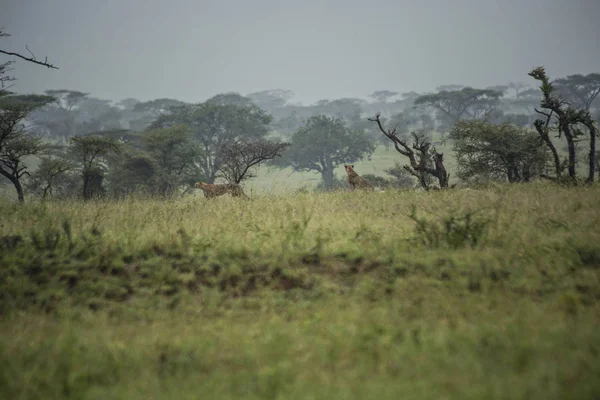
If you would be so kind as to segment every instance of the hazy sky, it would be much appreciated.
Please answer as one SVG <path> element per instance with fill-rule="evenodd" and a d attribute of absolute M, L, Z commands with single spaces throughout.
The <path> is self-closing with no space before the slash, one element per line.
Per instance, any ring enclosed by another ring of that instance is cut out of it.
<path fill-rule="evenodd" d="M 47 89 L 73 89 L 89 92 L 96 97 L 117 100 L 132 96 L 144 101 L 164 96 L 197 103 L 217 93 L 235 91 L 244 94 L 257 90 L 281 88 L 293 90 L 297 95 L 293 100 L 307 104 L 323 98 L 365 97 L 375 90 L 429 91 L 442 84 L 462 84 L 481 87 L 513 81 L 532 82 L 526 73 L 535 66 L 544 65 L 552 77 L 600 71 L 600 1 L 592 0 L 224 0 L 0 0 L 0 24 L 12 37 L 0 38 L 0 49 L 25 52 L 26 43 L 39 59 L 46 56 L 61 69 L 51 70 L 19 60 L 12 74 L 18 78 L 13 90 L 20 92 L 41 92 Z"/>

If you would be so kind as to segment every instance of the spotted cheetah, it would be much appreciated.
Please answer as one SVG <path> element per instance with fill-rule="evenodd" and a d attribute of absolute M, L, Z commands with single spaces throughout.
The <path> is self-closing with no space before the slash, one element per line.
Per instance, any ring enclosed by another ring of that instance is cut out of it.
<path fill-rule="evenodd" d="M 374 191 L 374 187 L 367 181 L 359 175 L 354 171 L 354 165 L 344 165 L 345 169 L 347 173 L 347 181 L 351 189 L 354 190 L 358 188 L 370 191 Z"/>
<path fill-rule="evenodd" d="M 228 183 L 224 184 L 213 184 L 202 182 L 196 182 L 195 187 L 202 190 L 204 194 L 205 198 L 213 198 L 229 193 L 234 197 L 241 197 L 246 199 L 250 198 L 243 192 L 242 187 L 237 184 Z"/>

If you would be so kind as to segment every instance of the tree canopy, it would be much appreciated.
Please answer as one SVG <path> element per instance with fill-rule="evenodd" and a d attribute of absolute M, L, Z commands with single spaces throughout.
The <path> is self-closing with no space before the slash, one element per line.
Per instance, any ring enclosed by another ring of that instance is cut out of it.
<path fill-rule="evenodd" d="M 288 165 L 297 171 L 314 171 L 321 174 L 325 187 L 331 187 L 334 183 L 334 169 L 338 166 L 345 163 L 353 163 L 371 155 L 375 148 L 371 141 L 363 134 L 349 128 L 347 124 L 340 119 L 322 115 L 310 117 L 305 126 L 298 130 L 291 138 L 291 146 L 284 156 L 282 165 Z"/>

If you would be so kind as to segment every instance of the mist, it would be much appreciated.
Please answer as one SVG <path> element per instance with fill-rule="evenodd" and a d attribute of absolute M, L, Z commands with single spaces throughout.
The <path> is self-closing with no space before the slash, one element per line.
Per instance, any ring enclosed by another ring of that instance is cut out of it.
<path fill-rule="evenodd" d="M 155 0 L 104 1 L 56 0 L 49 2 L 26 0 L 3 0 L 1 27 L 12 36 L 3 38 L 2 48 L 27 54 L 25 44 L 40 60 L 47 56 L 60 70 L 46 69 L 18 59 L 11 74 L 16 78 L 12 90 L 22 93 L 40 93 L 48 89 L 71 89 L 90 93 L 95 97 L 115 101 L 132 96 L 143 101 L 158 98 L 173 98 L 187 102 L 200 102 L 218 93 L 234 91 L 243 94 L 268 89 L 282 88 L 294 91 L 293 103 L 311 104 L 321 99 L 352 97 L 365 98 L 375 90 L 430 92 L 440 85 L 453 84 L 481 87 L 516 81 L 530 82 L 527 73 L 533 66 L 544 65 L 551 76 L 596 72 L 600 63 L 599 27 L 600 3 L 594 0 L 562 1 L 553 0 L 501 1 L 455 0 L 450 7 L 445 0 L 411 1 L 378 0 L 369 2 L 352 0 L 306 1 L 300 2 L 266 0 L 188 1 L 167 2 Z"/>

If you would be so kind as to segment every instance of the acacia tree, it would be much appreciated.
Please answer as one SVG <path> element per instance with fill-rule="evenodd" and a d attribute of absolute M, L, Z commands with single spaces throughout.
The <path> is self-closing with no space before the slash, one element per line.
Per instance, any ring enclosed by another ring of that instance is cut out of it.
<path fill-rule="evenodd" d="M 589 110 L 571 107 L 561 96 L 557 94 L 545 71 L 544 67 L 537 67 L 527 74 L 541 83 L 542 98 L 540 105 L 541 110 L 534 110 L 545 118 L 535 120 L 534 125 L 540 137 L 550 150 L 553 157 L 555 172 L 555 177 L 544 176 L 550 179 L 561 180 L 565 164 L 570 181 L 577 182 L 576 165 L 576 144 L 579 138 L 585 135 L 580 126 L 587 128 L 589 136 L 589 154 L 588 158 L 589 166 L 587 182 L 593 184 L 596 170 L 596 142 L 597 130 Z M 559 140 L 564 136 L 567 142 L 568 156 L 566 162 L 561 162 L 558 152 L 549 135 L 552 130 L 557 131 Z"/>
<path fill-rule="evenodd" d="M 589 110 L 594 101 L 600 93 L 600 73 L 592 73 L 587 75 L 578 74 L 566 76 L 566 77 L 555 80 L 553 84 L 558 92 L 574 107 Z"/>
<path fill-rule="evenodd" d="M 153 164 L 155 173 L 154 180 L 154 192 L 161 195 L 168 195 L 173 193 L 180 187 L 184 185 L 191 186 L 198 173 L 196 166 L 196 162 L 201 154 L 201 150 L 198 145 L 193 139 L 192 134 L 187 126 L 182 125 L 169 128 L 155 129 L 147 132 L 145 139 L 145 150 L 149 154 Z"/>
<path fill-rule="evenodd" d="M 82 121 L 78 108 L 88 97 L 89 93 L 65 89 L 55 89 L 43 92 L 47 95 L 54 97 L 55 101 L 33 112 L 29 118 L 39 131 L 51 137 L 65 140 L 78 134 L 80 135 L 86 133 Z"/>
<path fill-rule="evenodd" d="M 200 144 L 202 152 L 198 164 L 201 174 L 209 183 L 213 183 L 218 173 L 221 162 L 219 155 L 219 151 L 224 144 L 235 138 L 257 139 L 265 137 L 268 132 L 271 116 L 254 104 L 243 105 L 223 104 L 222 98 L 217 101 L 215 99 L 199 104 L 173 108 L 170 113 L 161 116 L 152 124 L 150 128 L 165 128 L 183 124 L 188 127 L 194 139 Z"/>
<path fill-rule="evenodd" d="M 234 139 L 222 146 L 219 152 L 219 158 L 221 162 L 218 169 L 222 176 L 228 181 L 232 183 L 238 184 L 244 180 L 254 177 L 253 169 L 263 162 L 271 160 L 277 157 L 281 157 L 283 152 L 288 148 L 290 144 L 271 141 L 263 139 L 253 140 Z"/>
<path fill-rule="evenodd" d="M 442 121 L 446 119 L 452 124 L 461 119 L 483 119 L 488 117 L 491 112 L 495 110 L 499 103 L 499 98 L 502 97 L 502 93 L 498 91 L 490 89 L 477 89 L 469 87 L 457 88 L 451 87 L 452 90 L 448 90 L 444 89 L 432 94 L 427 94 L 417 97 L 414 101 L 414 105 L 419 106 L 428 107 L 436 110 L 440 116 L 438 119 Z"/>
<path fill-rule="evenodd" d="M 58 156 L 53 157 L 43 156 L 37 168 L 30 176 L 27 183 L 27 187 L 33 192 L 44 200 L 55 195 L 58 183 L 64 180 L 63 177 L 75 168 L 74 163 L 70 160 L 64 157 Z"/>
<path fill-rule="evenodd" d="M 287 102 L 295 96 L 294 92 L 290 90 L 280 89 L 275 89 L 271 90 L 266 90 L 250 93 L 245 96 L 251 100 L 260 107 L 270 112 L 278 108 L 284 107 Z"/>
<path fill-rule="evenodd" d="M 400 93 L 392 91 L 386 90 L 377 90 L 370 94 L 369 97 L 370 97 L 381 103 L 387 103 L 389 99 L 399 94 Z"/>
<path fill-rule="evenodd" d="M 26 95 L 18 96 L 8 95 L 0 97 L 0 174 L 9 180 L 15 188 L 19 202 L 24 203 L 24 194 L 21 180 L 23 176 L 28 175 L 28 167 L 24 161 L 26 157 L 40 154 L 45 148 L 44 143 L 38 138 L 31 135 L 25 127 L 24 121 L 31 112 L 54 100 L 50 96 Z"/>
<path fill-rule="evenodd" d="M 340 119 L 322 115 L 312 116 L 305 125 L 292 135 L 290 148 L 277 163 L 281 166 L 290 166 L 296 171 L 314 171 L 320 173 L 325 187 L 330 188 L 334 186 L 334 169 L 339 165 L 345 163 L 352 163 L 371 155 L 375 148 L 371 141 L 363 134 L 349 128 L 345 122 Z"/>
<path fill-rule="evenodd" d="M 396 150 L 401 154 L 409 159 L 409 164 L 404 166 L 405 170 L 418 179 L 420 184 L 425 190 L 429 191 L 429 175 L 437 178 L 440 188 L 443 189 L 448 187 L 449 175 L 446 171 L 443 160 L 443 153 L 439 153 L 433 148 L 429 139 L 422 134 L 416 132 L 412 132 L 413 144 L 411 146 L 403 139 L 396 135 L 396 129 L 384 129 L 378 112 L 374 118 L 368 118 L 369 121 L 376 122 L 380 130 L 388 139 L 392 141 Z"/>
<path fill-rule="evenodd" d="M 120 148 L 119 144 L 115 139 L 98 135 L 91 135 L 87 136 L 76 136 L 70 139 L 71 147 L 71 151 L 80 165 L 82 181 L 82 191 L 83 199 L 88 200 L 104 194 L 105 190 L 103 184 L 108 162 L 108 157 L 119 152 Z"/>

